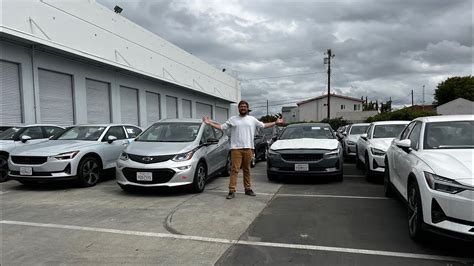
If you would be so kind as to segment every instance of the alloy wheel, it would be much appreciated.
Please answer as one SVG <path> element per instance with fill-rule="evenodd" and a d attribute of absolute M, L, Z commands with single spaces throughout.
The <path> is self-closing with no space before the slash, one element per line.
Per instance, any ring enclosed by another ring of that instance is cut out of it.
<path fill-rule="evenodd" d="M 200 165 L 198 169 L 198 172 L 196 178 L 198 179 L 197 181 L 197 185 L 199 189 L 199 190 L 203 190 L 205 185 L 206 171 L 204 166 L 202 165 Z"/>
<path fill-rule="evenodd" d="M 414 185 L 413 184 L 410 188 L 409 192 L 408 203 L 408 222 L 410 233 L 411 235 L 415 235 L 419 229 L 418 226 L 418 202 L 417 204 L 418 198 L 418 193 Z"/>
<path fill-rule="evenodd" d="M 100 172 L 98 163 L 93 160 L 90 159 L 85 162 L 82 168 L 82 175 L 86 184 L 91 185 L 96 184 L 99 179 L 99 174 Z"/>

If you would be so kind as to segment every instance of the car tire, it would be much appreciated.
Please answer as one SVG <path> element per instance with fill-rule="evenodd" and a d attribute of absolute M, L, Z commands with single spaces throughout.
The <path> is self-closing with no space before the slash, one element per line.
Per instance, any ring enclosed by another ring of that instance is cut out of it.
<path fill-rule="evenodd" d="M 203 162 L 199 162 L 196 168 L 193 181 L 190 188 L 192 193 L 199 193 L 203 192 L 206 184 L 207 172 L 206 166 Z"/>
<path fill-rule="evenodd" d="M 336 176 L 335 181 L 338 182 L 343 182 L 344 176 L 342 169 L 340 174 Z"/>
<path fill-rule="evenodd" d="M 2 154 L 1 156 L 0 154 L 0 183 L 5 182 L 9 179 L 8 176 L 8 158 L 7 156 Z"/>
<path fill-rule="evenodd" d="M 393 185 L 390 180 L 390 172 L 388 162 L 389 161 L 385 160 L 385 164 L 384 179 L 384 195 L 388 198 L 393 198 L 395 195 L 395 191 Z"/>
<path fill-rule="evenodd" d="M 420 192 L 418 184 L 416 180 L 412 180 L 414 181 L 409 182 L 407 194 L 408 203 L 408 207 L 407 209 L 408 215 L 407 219 L 408 223 L 408 229 L 410 237 L 416 242 L 422 242 L 425 238 L 425 232 L 423 229 L 423 212 Z"/>
<path fill-rule="evenodd" d="M 226 160 L 226 164 L 223 170 L 222 171 L 222 176 L 226 177 L 230 176 L 231 170 L 231 154 L 229 153 Z"/>
<path fill-rule="evenodd" d="M 364 168 L 365 176 L 367 181 L 372 181 L 372 178 L 373 174 L 370 168 L 370 163 L 368 154 L 365 154 L 365 161 Z"/>
<path fill-rule="evenodd" d="M 92 157 L 89 156 L 82 159 L 80 162 L 77 170 L 78 182 L 81 187 L 88 187 L 95 186 L 97 183 L 100 177 L 100 175 L 102 171 L 101 166 L 99 162 L 96 158 Z"/>
<path fill-rule="evenodd" d="M 356 155 L 356 159 L 355 157 L 356 163 L 356 167 L 357 169 L 361 169 L 364 167 L 362 167 L 363 165 L 359 158 L 359 156 L 357 152 Z"/>
<path fill-rule="evenodd" d="M 253 153 L 251 161 L 251 166 L 250 164 L 251 168 L 254 168 L 256 165 L 256 161 L 257 161 L 255 153 Z"/>

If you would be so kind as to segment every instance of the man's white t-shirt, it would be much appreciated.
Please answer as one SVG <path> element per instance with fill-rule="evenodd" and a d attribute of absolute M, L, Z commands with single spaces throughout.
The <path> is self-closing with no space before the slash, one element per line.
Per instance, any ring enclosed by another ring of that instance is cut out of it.
<path fill-rule="evenodd" d="M 254 149 L 254 139 L 255 133 L 257 128 L 264 128 L 264 123 L 249 115 L 245 116 L 234 116 L 228 119 L 225 123 L 221 125 L 222 130 L 230 129 L 231 137 L 231 149 L 242 149 L 247 148 Z"/>

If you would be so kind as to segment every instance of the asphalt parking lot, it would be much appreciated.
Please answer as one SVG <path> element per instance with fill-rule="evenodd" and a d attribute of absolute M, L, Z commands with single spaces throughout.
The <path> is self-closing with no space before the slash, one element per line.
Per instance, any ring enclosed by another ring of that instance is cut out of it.
<path fill-rule="evenodd" d="M 382 183 L 368 183 L 353 163 L 345 163 L 345 178 L 343 183 L 320 180 L 304 179 L 267 182 L 264 162 L 260 162 L 253 170 L 253 187 L 258 197 L 245 196 L 240 176 L 237 198 L 226 200 L 228 178 L 220 177 L 212 179 L 202 194 L 188 194 L 184 189 L 167 189 L 140 191 L 136 193 L 124 193 L 112 179 L 106 180 L 91 188 L 81 189 L 65 184 L 51 184 L 34 187 L 27 187 L 13 181 L 1 184 L 1 225 L 1 265 L 109 264 L 218 265 L 400 265 L 474 265 L 474 244 L 459 241 L 439 236 L 431 236 L 426 243 L 416 244 L 409 239 L 406 227 L 406 213 L 404 204 L 400 200 L 384 198 Z"/>

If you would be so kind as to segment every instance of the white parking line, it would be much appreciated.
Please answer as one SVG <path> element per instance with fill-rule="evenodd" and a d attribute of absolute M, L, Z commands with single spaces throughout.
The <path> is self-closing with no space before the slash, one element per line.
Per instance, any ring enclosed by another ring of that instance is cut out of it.
<path fill-rule="evenodd" d="M 275 195 L 276 197 L 298 197 L 329 198 L 337 198 L 358 199 L 366 199 L 385 200 L 392 200 L 391 198 L 381 197 L 360 196 L 340 195 L 315 194 L 293 194 L 277 193 L 279 194 L 270 193 L 258 192 L 257 195 L 271 196 Z M 207 190 L 205 191 L 209 192 L 228 193 L 228 191 L 224 190 Z M 238 194 L 244 194 L 244 192 L 235 192 Z"/>
<path fill-rule="evenodd" d="M 11 192 L 12 191 L 0 191 L 0 195 L 3 195 Z"/>
<path fill-rule="evenodd" d="M 239 240 L 234 240 L 218 238 L 213 238 L 197 236 L 181 235 L 172 234 L 125 230 L 76 226 L 68 225 L 54 224 L 38 223 L 15 221 L 1 220 L 0 224 L 38 227 L 47 228 L 83 231 L 106 233 L 125 235 L 142 236 L 149 237 L 164 238 L 195 241 L 212 243 L 231 244 L 254 246 L 258 246 L 284 248 L 309 250 L 322 251 L 336 252 L 356 254 L 371 255 L 393 257 L 442 261 L 461 262 L 465 262 L 474 258 L 463 258 L 422 254 L 373 250 L 335 247 L 311 245 L 306 245 L 279 243 Z"/>

